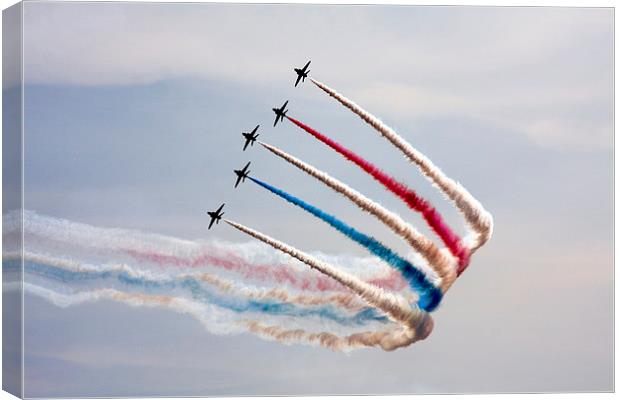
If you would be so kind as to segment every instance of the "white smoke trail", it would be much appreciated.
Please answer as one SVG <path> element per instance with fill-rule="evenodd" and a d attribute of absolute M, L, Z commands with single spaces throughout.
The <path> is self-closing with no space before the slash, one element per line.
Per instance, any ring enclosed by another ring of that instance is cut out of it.
<path fill-rule="evenodd" d="M 379 288 L 362 281 L 355 276 L 342 271 L 295 248 L 252 229 L 226 219 L 226 223 L 243 232 L 262 241 L 276 249 L 288 254 L 311 267 L 343 284 L 357 294 L 370 305 L 383 311 L 393 320 L 403 325 L 401 329 L 376 339 L 375 345 L 379 346 L 385 350 L 392 350 L 426 338 L 432 330 L 433 324 L 430 315 L 418 309 L 414 309 L 400 296 L 386 292 Z"/>
<path fill-rule="evenodd" d="M 412 146 L 387 125 L 352 101 L 328 86 L 314 79 L 310 79 L 314 84 L 360 117 L 374 128 L 393 145 L 402 151 L 407 158 L 418 166 L 422 173 L 451 200 L 461 212 L 471 229 L 475 232 L 473 236 L 466 238 L 466 243 L 472 253 L 482 246 L 490 239 L 493 229 L 493 218 L 484 208 L 462 185 L 448 177 L 423 154 Z"/>
<path fill-rule="evenodd" d="M 362 209 L 375 216 L 394 232 L 399 235 L 417 251 L 422 255 L 433 271 L 432 275 L 425 271 L 428 278 L 445 293 L 452 284 L 456 278 L 456 259 L 446 250 L 440 251 L 435 244 L 419 233 L 416 229 L 401 218 L 378 203 L 368 198 L 359 192 L 326 173 L 314 167 L 276 147 L 262 142 L 258 142 L 266 149 L 310 175 L 346 197 Z"/>
<path fill-rule="evenodd" d="M 356 333 L 349 335 L 338 335 L 328 332 L 309 332 L 299 329 L 295 330 L 285 329 L 279 326 L 267 325 L 261 322 L 248 320 L 246 323 L 247 328 L 252 332 L 262 337 L 280 342 L 286 344 L 304 342 L 316 344 L 338 351 L 349 351 L 357 348 L 378 346 L 387 351 L 391 351 L 403 346 L 424 338 L 411 339 L 411 330 L 401 327 L 392 330 L 370 331 Z"/>

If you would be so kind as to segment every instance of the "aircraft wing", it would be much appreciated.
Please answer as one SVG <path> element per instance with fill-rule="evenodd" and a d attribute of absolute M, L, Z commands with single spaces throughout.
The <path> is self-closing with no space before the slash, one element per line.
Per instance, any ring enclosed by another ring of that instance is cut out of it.
<path fill-rule="evenodd" d="M 311 61 L 308 61 L 306 65 L 303 67 L 303 71 L 305 72 L 305 71 L 308 67 L 310 65 Z"/>
<path fill-rule="evenodd" d="M 250 139 L 246 139 L 245 146 L 244 144 L 243 151 L 245 151 L 246 150 L 251 140 Z"/>
<path fill-rule="evenodd" d="M 240 182 L 241 180 L 242 175 L 239 175 L 237 178 L 236 182 L 234 187 L 236 188 Z"/>
<path fill-rule="evenodd" d="M 302 75 L 300 74 L 298 74 L 295 84 L 295 86 L 296 88 L 301 79 Z"/>
<path fill-rule="evenodd" d="M 224 203 L 217 209 L 216 214 L 216 215 L 219 214 L 221 210 L 222 210 L 225 205 L 225 203 Z"/>
<path fill-rule="evenodd" d="M 210 223 L 208 227 L 208 229 L 210 229 L 215 221 L 215 218 L 211 217 L 211 219 Z"/>

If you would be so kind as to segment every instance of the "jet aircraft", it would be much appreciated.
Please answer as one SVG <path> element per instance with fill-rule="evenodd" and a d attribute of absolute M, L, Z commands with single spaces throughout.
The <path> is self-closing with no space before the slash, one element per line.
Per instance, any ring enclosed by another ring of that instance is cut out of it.
<path fill-rule="evenodd" d="M 235 174 L 237 175 L 237 179 L 234 187 L 236 188 L 241 181 L 245 181 L 245 178 L 247 178 L 250 171 L 248 169 L 250 162 L 248 162 L 243 169 L 239 170 L 234 170 Z"/>
<path fill-rule="evenodd" d="M 297 87 L 297 86 L 300 81 L 305 82 L 305 78 L 307 78 L 310 71 L 306 69 L 309 67 L 311 61 L 308 61 L 306 65 L 301 69 L 297 68 L 294 68 L 294 70 L 297 74 L 298 75 L 295 83 L 295 87 Z"/>
<path fill-rule="evenodd" d="M 214 223 L 214 222 L 219 224 L 219 221 L 224 214 L 224 212 L 221 212 L 225 204 L 224 202 L 216 211 L 209 211 L 207 212 L 211 219 L 210 223 L 209 224 L 208 229 L 212 229 L 211 228 Z"/>
<path fill-rule="evenodd" d="M 283 121 L 283 120 L 286 115 L 287 110 L 285 109 L 288 102 L 288 99 L 279 109 L 275 108 L 272 108 L 272 109 L 276 115 L 274 126 L 275 127 L 278 122 L 279 121 Z"/>
<path fill-rule="evenodd" d="M 250 132 L 243 132 L 242 135 L 243 135 L 245 139 L 245 143 L 243 149 L 244 152 L 247 149 L 248 145 L 253 145 L 259 135 L 259 134 L 256 133 L 260 125 L 258 125 Z"/>

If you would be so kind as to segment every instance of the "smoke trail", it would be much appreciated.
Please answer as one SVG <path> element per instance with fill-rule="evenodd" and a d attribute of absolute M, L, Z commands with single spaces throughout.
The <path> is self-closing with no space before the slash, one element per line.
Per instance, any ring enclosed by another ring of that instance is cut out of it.
<path fill-rule="evenodd" d="M 433 244 L 397 215 L 326 173 L 269 144 L 259 142 L 262 146 L 325 184 L 337 192 L 342 194 L 362 209 L 375 216 L 393 231 L 402 237 L 428 261 L 433 270 L 441 279 L 438 284 L 445 293 L 456 278 L 456 270 L 453 266 Z"/>
<path fill-rule="evenodd" d="M 322 276 L 308 276 L 295 270 L 284 264 L 274 265 L 251 263 L 231 253 L 224 258 L 206 254 L 188 259 L 164 254 L 157 252 L 143 252 L 127 248 L 127 253 L 137 260 L 153 262 L 161 266 L 184 266 L 189 267 L 216 266 L 243 274 L 247 278 L 263 281 L 276 281 L 280 283 L 284 283 L 301 290 L 310 290 L 322 292 L 329 291 L 341 291 L 345 290 L 340 284 Z M 374 284 L 383 288 L 397 291 L 403 289 L 404 284 L 397 274 L 389 274 L 389 276 L 364 279 L 369 283 Z"/>
<path fill-rule="evenodd" d="M 281 343 L 287 344 L 298 342 L 305 342 L 318 344 L 336 351 L 346 351 L 362 347 L 373 347 L 377 346 L 386 351 L 392 351 L 398 348 L 412 343 L 418 340 L 422 340 L 426 337 L 411 337 L 411 332 L 407 329 L 400 328 L 387 331 L 365 332 L 357 333 L 345 336 L 339 336 L 329 332 L 307 332 L 301 329 L 293 330 L 284 329 L 278 326 L 267 326 L 257 321 L 246 321 L 246 325 L 250 331 L 265 338 L 276 340 Z"/>
<path fill-rule="evenodd" d="M 141 290 L 160 290 L 167 293 L 180 290 L 188 292 L 193 301 L 211 304 L 235 313 L 257 313 L 276 316 L 305 317 L 314 316 L 324 319 L 332 320 L 342 325 L 361 325 L 368 321 L 385 321 L 385 317 L 377 315 L 374 309 L 363 309 L 350 316 L 344 315 L 330 305 L 326 305 L 318 307 L 300 307 L 291 303 L 275 301 L 267 301 L 251 298 L 235 298 L 222 296 L 204 286 L 193 277 L 181 276 L 174 279 L 166 278 L 153 279 L 134 272 L 128 274 L 127 269 L 101 269 L 97 271 L 80 270 L 74 271 L 56 266 L 28 261 L 24 264 L 25 273 L 65 284 L 71 284 L 75 287 L 85 283 L 88 288 L 88 284 L 95 283 L 99 285 L 108 282 L 115 282 L 124 287 Z"/>
<path fill-rule="evenodd" d="M 68 307 L 80 304 L 104 300 L 110 300 L 136 307 L 154 307 L 167 309 L 190 316 L 196 319 L 211 333 L 222 335 L 240 333 L 247 331 L 252 332 L 250 326 L 255 320 L 249 319 L 234 320 L 229 313 L 223 312 L 215 306 L 176 296 L 135 293 L 127 293 L 111 288 L 98 289 L 74 293 L 65 293 L 26 282 L 23 286 L 25 292 L 44 299 L 58 307 Z M 4 290 L 21 290 L 20 285 L 4 285 Z M 296 342 L 306 342 L 310 344 L 323 344 L 300 337 Z M 304 331 L 300 329 L 293 329 L 292 331 Z M 324 333 L 322 334 L 336 335 L 332 333 Z M 264 337 L 267 335 L 256 333 Z M 277 327 L 284 330 L 288 328 Z"/>
<path fill-rule="evenodd" d="M 107 273 L 122 273 L 129 277 L 163 284 L 167 281 L 174 280 L 179 281 L 194 280 L 208 284 L 225 293 L 230 293 L 237 296 L 264 301 L 277 301 L 305 306 L 318 306 L 330 304 L 352 311 L 361 311 L 363 306 L 354 295 L 347 293 L 343 294 L 339 293 L 324 295 L 291 294 L 287 290 L 280 288 L 274 288 L 260 289 L 238 284 L 233 281 L 221 278 L 209 273 L 182 273 L 175 275 L 156 273 L 135 269 L 125 264 L 116 264 L 100 266 L 84 264 L 70 260 L 62 259 L 25 252 L 23 258 L 26 267 L 31 268 L 37 265 L 43 265 L 78 273 L 97 273 L 103 275 Z M 5 253 L 2 258 L 5 272 L 20 266 L 17 262 L 22 259 L 21 253 Z M 33 273 L 40 272 L 34 268 Z"/>
<path fill-rule="evenodd" d="M 254 279 L 261 281 L 275 281 L 293 286 L 302 290 L 333 291 L 342 290 L 342 287 L 333 281 L 321 276 L 317 277 L 306 276 L 284 264 L 276 265 L 270 265 L 247 262 L 232 252 L 222 256 L 217 256 L 210 254 L 201 254 L 194 257 L 184 258 L 155 251 L 143 251 L 131 249 L 126 249 L 125 252 L 137 260 L 151 262 L 161 266 L 187 267 L 194 268 L 209 266 L 214 266 L 222 268 L 226 270 L 242 274 L 245 278 Z"/>
<path fill-rule="evenodd" d="M 441 291 L 430 282 L 429 282 L 424 274 L 410 263 L 379 242 L 375 239 L 362 233 L 347 225 L 335 217 L 283 191 L 257 179 L 248 177 L 252 181 L 293 204 L 298 206 L 324 221 L 351 239 L 363 246 L 371 252 L 399 270 L 412 287 L 420 296 L 418 303 L 419 307 L 426 311 L 433 311 L 439 304 L 442 297 Z"/>
<path fill-rule="evenodd" d="M 397 332 L 393 332 L 381 338 L 376 338 L 372 345 L 377 345 L 386 350 L 392 350 L 426 338 L 433 329 L 433 321 L 430 315 L 420 310 L 413 309 L 399 296 L 385 292 L 381 289 L 368 284 L 355 277 L 294 248 L 282 242 L 276 240 L 259 232 L 232 221 L 226 219 L 225 222 L 237 229 L 293 257 L 324 274 L 336 280 L 351 289 L 370 305 L 383 311 L 391 318 L 402 325 L 403 329 Z"/>
<path fill-rule="evenodd" d="M 189 268 L 198 271 L 220 269 L 228 274 L 236 274 L 248 281 L 275 283 L 279 286 L 286 286 L 303 291 L 332 292 L 341 292 L 347 290 L 343 286 L 321 274 L 306 269 L 302 266 L 293 264 L 278 252 L 266 251 L 260 244 L 252 243 L 205 242 L 185 240 L 133 230 L 102 228 L 66 220 L 42 216 L 27 210 L 24 214 L 24 233 L 29 251 L 41 254 L 57 254 L 62 251 L 63 255 L 70 254 L 82 263 L 101 264 L 113 260 L 118 263 L 123 263 L 147 268 L 183 270 Z M 348 258 L 333 262 L 348 265 L 361 275 L 364 280 L 393 291 L 400 291 L 407 286 L 398 273 L 388 268 L 377 268 L 372 258 Z M 21 215 L 3 215 L 5 247 L 6 250 L 12 239 L 21 241 L 21 223 L 14 223 Z"/>
<path fill-rule="evenodd" d="M 416 149 L 376 117 L 363 109 L 355 103 L 319 81 L 311 79 L 314 84 L 360 117 L 374 128 L 420 168 L 421 172 L 435 184 L 456 206 L 461 212 L 471 228 L 475 233 L 475 237 L 468 238 L 470 253 L 474 252 L 491 238 L 493 227 L 492 217 L 474 197 L 463 187 L 457 182 L 448 177 L 423 154 Z M 461 268 L 458 273 L 462 273 L 465 268 Z"/>
<path fill-rule="evenodd" d="M 149 295 L 123 292 L 109 288 L 71 294 L 59 293 L 52 290 L 28 283 L 24 283 L 23 289 L 28 293 L 44 299 L 59 307 L 67 307 L 79 304 L 104 300 L 110 300 L 136 307 L 154 307 L 167 309 L 193 317 L 201 323 L 209 332 L 222 335 L 242 332 L 246 330 L 267 339 L 276 340 L 284 344 L 301 343 L 319 345 L 337 351 L 347 351 L 362 347 L 380 346 L 385 350 L 394 350 L 401 343 L 424 339 L 421 335 L 412 339 L 407 336 L 408 330 L 400 330 L 354 333 L 345 336 L 341 336 L 331 332 L 311 332 L 301 329 L 288 329 L 275 325 L 266 326 L 257 320 L 248 319 L 231 322 L 221 315 L 217 318 L 212 317 L 219 314 L 211 312 L 208 306 L 187 299 L 164 295 Z M 21 290 L 21 285 L 16 283 L 3 284 L 3 290 Z M 428 320 L 422 327 L 428 330 L 427 336 L 432 326 L 432 320 L 427 316 Z"/>
<path fill-rule="evenodd" d="M 338 143 L 332 139 L 322 134 L 316 130 L 294 118 L 287 116 L 285 117 L 296 125 L 336 151 L 357 165 L 370 175 L 387 189 L 400 198 L 412 209 L 420 213 L 431 228 L 440 238 L 454 256 L 458 258 L 459 262 L 459 267 L 468 264 L 469 252 L 461 243 L 461 238 L 452 231 L 447 225 L 440 214 L 429 202 L 417 195 L 415 191 L 393 178 L 371 163 Z"/>
<path fill-rule="evenodd" d="M 26 292 L 46 300 L 56 306 L 63 308 L 79 304 L 104 300 L 111 300 L 137 307 L 155 307 L 169 309 L 184 314 L 190 315 L 199 321 L 210 332 L 216 334 L 223 334 L 240 333 L 244 331 L 243 327 L 233 323 L 228 315 L 221 312 L 215 312 L 216 307 L 206 304 L 201 304 L 191 300 L 167 295 L 148 295 L 137 293 L 127 293 L 111 288 L 96 289 L 92 291 L 67 294 L 58 292 L 51 289 L 24 282 L 23 288 Z"/>

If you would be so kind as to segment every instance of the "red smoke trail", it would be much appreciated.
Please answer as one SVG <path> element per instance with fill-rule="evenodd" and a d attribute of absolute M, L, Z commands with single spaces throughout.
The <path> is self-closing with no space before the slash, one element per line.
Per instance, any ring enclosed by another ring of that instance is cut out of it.
<path fill-rule="evenodd" d="M 160 266 L 189 267 L 195 268 L 207 266 L 212 266 L 239 273 L 248 278 L 263 281 L 274 281 L 281 283 L 288 284 L 292 287 L 302 290 L 323 292 L 328 291 L 349 291 L 346 287 L 332 279 L 319 274 L 301 273 L 283 264 L 277 265 L 251 264 L 231 252 L 227 253 L 224 257 L 205 254 L 190 258 L 186 258 L 150 251 L 140 251 L 132 249 L 125 249 L 125 253 L 139 261 L 155 263 Z M 387 290 L 398 291 L 405 289 L 406 284 L 400 275 L 394 271 L 390 271 L 389 275 L 383 278 L 371 278 L 366 282 Z"/>
<path fill-rule="evenodd" d="M 443 220 L 442 216 L 439 213 L 429 202 L 419 196 L 411 189 L 404 184 L 399 182 L 382 171 L 377 167 L 343 146 L 333 140 L 310 127 L 295 119 L 287 116 L 286 118 L 357 165 L 369 174 L 379 182 L 386 188 L 404 201 L 410 208 L 420 213 L 431 228 L 440 238 L 451 252 L 459 261 L 458 269 L 461 270 L 469 263 L 469 251 L 462 243 L 461 238 L 452 231 Z"/>

